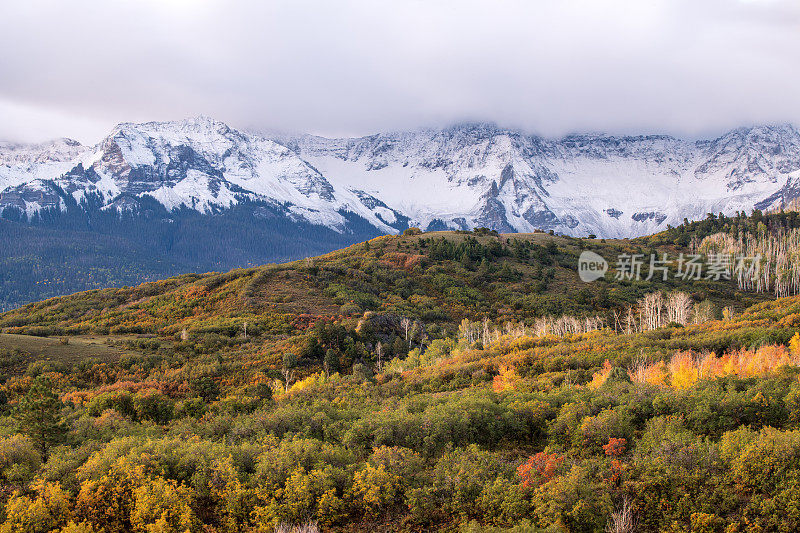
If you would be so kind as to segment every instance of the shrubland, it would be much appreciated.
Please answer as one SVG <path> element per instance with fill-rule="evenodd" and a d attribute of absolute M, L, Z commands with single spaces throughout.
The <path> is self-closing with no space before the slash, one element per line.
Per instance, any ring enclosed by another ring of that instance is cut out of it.
<path fill-rule="evenodd" d="M 0 325 L 13 334 L 64 336 L 93 335 L 125 351 L 117 359 L 56 359 L 3 349 L 0 403 L 0 531 L 52 532 L 182 531 L 455 531 L 472 532 L 585 531 L 794 531 L 800 528 L 800 298 L 746 292 L 730 281 L 627 281 L 611 279 L 583 285 L 574 273 L 578 253 L 589 248 L 609 258 L 621 252 L 682 250 L 685 228 L 644 240 L 605 242 L 546 235 L 497 236 L 487 231 L 382 237 L 320 258 L 216 274 L 188 275 L 128 288 L 92 291 L 32 304 L 0 316 Z"/>

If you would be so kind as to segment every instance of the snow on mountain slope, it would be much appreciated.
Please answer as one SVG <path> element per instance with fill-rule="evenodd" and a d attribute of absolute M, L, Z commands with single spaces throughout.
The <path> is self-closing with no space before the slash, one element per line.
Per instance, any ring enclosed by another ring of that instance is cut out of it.
<path fill-rule="evenodd" d="M 594 234 L 619 237 L 652 233 L 682 222 L 684 218 L 692 219 L 703 218 L 707 212 L 723 212 L 730 214 L 740 210 L 751 211 L 755 204 L 775 191 L 777 173 L 761 177 L 746 188 L 735 188 L 730 183 L 735 180 L 728 165 L 720 171 L 710 173 L 697 170 L 720 165 L 713 153 L 703 147 L 703 143 L 690 143 L 667 137 L 612 138 L 608 137 L 571 137 L 561 143 L 563 149 L 549 164 L 560 179 L 549 189 L 552 200 L 551 207 L 561 220 L 570 214 L 579 220 Z M 794 156 L 800 157 L 799 149 Z"/>
<path fill-rule="evenodd" d="M 73 140 L 65 138 L 34 145 L 4 143 L 0 141 L 0 192 L 8 187 L 16 186 L 37 179 L 51 179 L 66 172 L 74 166 L 73 161 L 90 149 Z"/>
<path fill-rule="evenodd" d="M 509 224 L 508 217 L 519 218 L 532 206 L 541 206 L 541 195 L 547 193 L 542 185 L 556 178 L 547 169 L 538 165 L 535 158 L 543 154 L 541 142 L 537 139 L 506 131 L 484 124 L 468 124 L 441 130 L 379 135 L 358 139 L 329 140 L 315 137 L 302 137 L 291 145 L 299 155 L 320 170 L 331 182 L 368 191 L 411 219 L 412 223 L 425 227 L 436 221 L 455 227 L 471 228 L 475 224 L 483 224 L 507 231 L 533 229 L 520 224 Z M 496 199 L 502 188 L 517 189 L 512 198 Z"/>
<path fill-rule="evenodd" d="M 14 207 L 26 212 L 47 207 L 60 208 L 64 202 L 59 193 L 64 192 L 79 202 L 90 194 L 98 196 L 111 208 L 136 209 L 136 199 L 148 195 L 169 209 L 187 207 L 207 214 L 243 201 L 265 201 L 285 209 L 287 214 L 343 231 L 347 221 L 344 212 L 354 212 L 382 231 L 395 232 L 395 228 L 386 223 L 388 209 L 382 205 L 375 213 L 351 190 L 335 188 L 316 170 L 287 148 L 271 140 L 255 135 L 246 135 L 212 119 L 201 117 L 178 122 L 135 124 L 120 124 L 94 149 L 82 151 L 68 164 L 55 165 L 48 161 L 36 167 L 32 175 L 40 179 L 28 183 L 11 183 L 0 194 L 0 208 Z"/>
<path fill-rule="evenodd" d="M 688 142 L 664 136 L 616 137 L 603 135 L 572 135 L 559 140 L 548 140 L 481 124 L 459 126 L 436 132 L 427 131 L 342 140 L 302 137 L 289 145 L 332 181 L 373 191 L 390 206 L 402 212 L 423 227 L 437 219 L 452 227 L 490 226 L 503 231 L 530 231 L 539 227 L 575 235 L 591 233 L 607 237 L 629 237 L 651 233 L 682 222 L 684 218 L 697 219 L 709 212 L 731 213 L 779 203 L 800 192 L 797 170 L 800 163 L 800 135 L 792 126 L 770 126 L 738 129 L 712 141 Z M 772 198 L 784 186 L 784 196 Z"/>
<path fill-rule="evenodd" d="M 346 232 L 348 212 L 357 215 L 382 232 L 395 232 L 410 224 L 428 228 L 488 226 L 503 231 L 553 230 L 574 235 L 595 234 L 606 237 L 629 237 L 651 233 L 712 212 L 732 212 L 782 205 L 800 195 L 800 133 L 791 126 L 765 126 L 736 129 L 714 140 L 691 142 L 664 136 L 617 137 L 606 135 L 571 135 L 555 141 L 487 124 L 463 124 L 444 129 L 380 134 L 361 138 L 329 139 L 314 136 L 280 137 L 240 132 L 212 119 L 202 117 L 175 122 L 118 125 L 97 147 L 87 148 L 67 139 L 36 146 L 0 145 L 0 210 L 15 208 L 29 216 L 43 208 L 65 208 L 65 194 L 80 202 L 90 196 L 101 199 L 106 208 L 136 210 L 139 198 L 150 196 L 170 210 L 184 206 L 207 214 L 247 201 L 267 202 L 284 210 L 286 215 Z"/>

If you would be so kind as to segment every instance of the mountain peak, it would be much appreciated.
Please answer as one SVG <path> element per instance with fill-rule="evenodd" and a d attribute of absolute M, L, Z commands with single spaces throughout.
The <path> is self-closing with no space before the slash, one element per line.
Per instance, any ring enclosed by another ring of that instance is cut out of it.
<path fill-rule="evenodd" d="M 112 137 L 121 132 L 145 132 L 149 134 L 160 134 L 172 132 L 183 132 L 195 134 L 199 133 L 224 135 L 232 131 L 228 125 L 220 121 L 204 115 L 196 116 L 180 120 L 164 121 L 153 121 L 141 123 L 125 122 L 117 125 L 110 136 Z"/>
<path fill-rule="evenodd" d="M 789 123 L 767 123 L 740 127 L 730 130 L 714 140 L 718 141 L 734 137 L 751 138 L 760 137 L 771 138 L 785 136 L 789 136 L 800 137 L 800 134 L 793 124 Z"/>
<path fill-rule="evenodd" d="M 444 129 L 446 131 L 478 132 L 496 132 L 502 130 L 495 122 L 489 121 L 466 121 L 454 123 Z"/>
<path fill-rule="evenodd" d="M 188 127 L 192 127 L 214 129 L 230 129 L 228 125 L 223 122 L 203 114 L 185 119 L 178 122 Z"/>

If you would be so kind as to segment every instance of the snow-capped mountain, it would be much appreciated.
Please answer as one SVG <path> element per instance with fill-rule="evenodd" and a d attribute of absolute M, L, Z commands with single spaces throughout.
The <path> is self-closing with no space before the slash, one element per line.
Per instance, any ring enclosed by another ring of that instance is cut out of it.
<path fill-rule="evenodd" d="M 616 137 L 603 135 L 572 135 L 555 141 L 482 124 L 458 126 L 440 131 L 379 135 L 360 139 L 334 140 L 306 137 L 289 146 L 328 177 L 346 181 L 347 186 L 363 188 L 423 227 L 432 224 L 459 225 L 469 228 L 483 224 L 504 231 L 530 231 L 539 228 L 576 235 L 591 233 L 606 237 L 631 237 L 655 232 L 688 219 L 703 218 L 708 212 L 733 212 L 774 206 L 789 200 L 800 188 L 800 134 L 791 126 L 768 126 L 736 130 L 712 141 L 689 142 L 665 136 Z"/>
<path fill-rule="evenodd" d="M 96 148 L 81 147 L 73 141 L 68 141 L 74 156 L 67 162 L 62 161 L 65 150 L 57 150 L 49 145 L 32 146 L 26 149 L 0 147 L 0 193 L 0 210 L 17 209 L 30 215 L 43 209 L 63 209 L 69 200 L 80 204 L 89 197 L 98 198 L 105 209 L 136 210 L 142 197 L 148 196 L 170 210 L 184 207 L 208 214 L 245 201 L 265 201 L 285 210 L 287 215 L 343 231 L 347 223 L 343 212 L 355 213 L 383 232 L 397 231 L 391 224 L 397 221 L 397 215 L 369 196 L 333 185 L 315 169 L 286 147 L 264 137 L 238 132 L 217 121 L 201 117 L 178 122 L 135 124 L 120 124 Z M 31 156 L 24 161 L 21 153 L 27 153 Z"/>
<path fill-rule="evenodd" d="M 354 215 L 381 232 L 392 233 L 414 224 L 427 229 L 489 227 L 506 232 L 542 229 L 580 236 L 591 233 L 605 237 L 630 237 L 651 233 L 712 212 L 732 213 L 779 206 L 800 195 L 800 133 L 790 125 L 740 128 L 711 141 L 685 141 L 666 136 L 619 137 L 604 135 L 572 135 L 559 139 L 548 139 L 486 124 L 463 124 L 444 129 L 381 134 L 361 138 L 331 139 L 312 136 L 285 137 L 241 132 L 204 117 L 175 122 L 118 125 L 98 146 L 86 147 L 67 139 L 33 146 L 0 144 L 0 209 L 4 215 L 23 212 L 29 218 L 44 210 L 64 210 L 69 203 L 135 213 L 147 196 L 169 210 L 186 208 L 210 215 L 247 202 L 268 203 L 287 217 L 346 232 Z"/>

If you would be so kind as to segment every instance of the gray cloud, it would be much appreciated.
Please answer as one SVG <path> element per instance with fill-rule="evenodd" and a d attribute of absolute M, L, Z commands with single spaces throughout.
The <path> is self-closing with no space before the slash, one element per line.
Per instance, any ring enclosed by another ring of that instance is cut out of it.
<path fill-rule="evenodd" d="M 687 136 L 702 135 L 753 122 L 800 121 L 800 4 L 795 0 L 634 0 L 270 1 L 172 0 L 109 1 L 11 0 L 0 6 L 0 138 L 28 141 L 65 134 L 93 143 L 117 122 L 180 118 L 203 113 L 243 128 L 285 129 L 344 135 L 449 123 L 458 120 L 489 120 L 553 136 L 575 130 L 668 132 Z"/>

